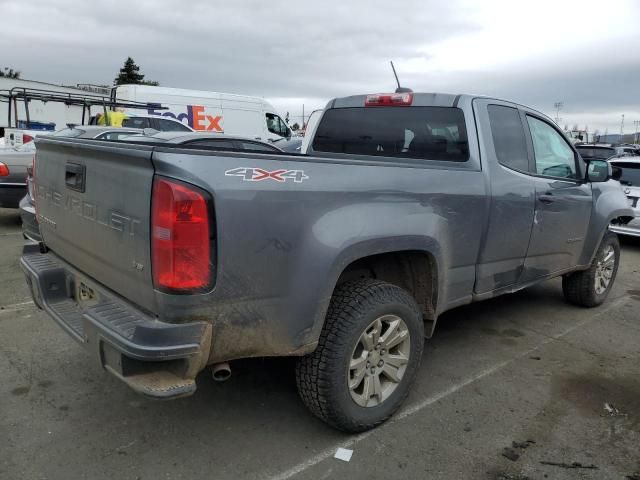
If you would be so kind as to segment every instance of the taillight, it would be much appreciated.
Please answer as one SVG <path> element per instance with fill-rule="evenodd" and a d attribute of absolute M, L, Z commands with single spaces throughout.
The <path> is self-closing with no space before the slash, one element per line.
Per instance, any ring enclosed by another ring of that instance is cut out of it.
<path fill-rule="evenodd" d="M 36 155 L 34 154 L 31 167 L 27 167 L 27 179 L 28 193 L 30 197 L 34 204 L 34 209 L 36 204 L 35 199 L 35 183 L 36 161 Z"/>
<path fill-rule="evenodd" d="M 211 285 L 211 259 L 209 213 L 206 197 L 195 187 L 161 178 L 156 176 L 153 186 L 151 225 L 152 268 L 155 289 L 182 292 L 205 289 Z"/>
<path fill-rule="evenodd" d="M 9 176 L 9 170 L 8 166 L 1 162 L 0 163 L 0 177 L 4 177 Z"/>
<path fill-rule="evenodd" d="M 23 134 L 22 141 L 23 144 L 25 144 L 33 140 L 35 138 L 32 136 L 27 134 Z"/>
<path fill-rule="evenodd" d="M 391 94 L 377 94 L 367 95 L 365 102 L 365 106 L 411 106 L 413 98 L 413 93 L 393 93 Z"/>

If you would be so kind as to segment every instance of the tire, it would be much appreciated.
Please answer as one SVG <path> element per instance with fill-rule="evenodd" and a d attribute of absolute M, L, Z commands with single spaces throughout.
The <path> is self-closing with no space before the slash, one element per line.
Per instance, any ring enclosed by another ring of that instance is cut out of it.
<path fill-rule="evenodd" d="M 573 304 L 586 307 L 594 307 L 602 304 L 607 297 L 613 285 L 619 265 L 620 253 L 620 247 L 617 235 L 611 232 L 607 232 L 603 238 L 602 241 L 590 266 L 587 270 L 576 272 L 564 276 L 562 282 L 563 292 L 566 300 Z M 609 272 L 610 277 L 605 289 L 601 283 L 599 289 L 596 287 L 596 282 L 603 268 L 604 255 L 608 252 L 613 252 L 613 263 Z"/>
<path fill-rule="evenodd" d="M 373 428 L 388 419 L 400 406 L 408 394 L 420 364 L 424 345 L 424 324 L 420 310 L 412 296 L 400 287 L 377 280 L 364 279 L 343 284 L 336 288 L 332 297 L 317 348 L 313 353 L 299 359 L 296 366 L 296 381 L 300 397 L 313 414 L 330 425 L 340 430 L 351 433 L 364 431 Z M 409 360 L 400 367 L 396 368 L 400 358 Z M 363 375 L 361 367 L 366 359 L 366 367 Z M 353 387 L 359 378 L 363 378 L 357 387 Z M 399 345 L 391 346 L 395 341 L 400 341 Z M 387 351 L 383 345 L 390 345 Z M 377 394 L 367 395 L 375 390 Z M 358 405 L 357 401 L 368 403 Z M 370 360 L 376 364 L 370 366 Z"/>

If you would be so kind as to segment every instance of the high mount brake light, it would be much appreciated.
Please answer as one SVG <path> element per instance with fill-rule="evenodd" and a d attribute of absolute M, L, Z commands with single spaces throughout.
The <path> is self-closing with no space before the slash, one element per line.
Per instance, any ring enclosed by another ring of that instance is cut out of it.
<path fill-rule="evenodd" d="M 153 187 L 151 224 L 152 250 L 152 266 L 154 287 L 160 290 L 179 292 L 186 292 L 205 289 L 211 285 L 210 217 L 206 198 L 197 188 L 157 177 L 155 177 Z"/>
<path fill-rule="evenodd" d="M 390 94 L 375 94 L 367 95 L 365 102 L 365 106 L 411 106 L 413 99 L 413 93 L 392 93 Z"/>

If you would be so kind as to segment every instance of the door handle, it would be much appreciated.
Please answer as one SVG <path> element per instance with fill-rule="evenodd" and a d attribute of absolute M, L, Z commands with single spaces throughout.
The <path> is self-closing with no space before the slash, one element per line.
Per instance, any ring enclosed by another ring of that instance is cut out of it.
<path fill-rule="evenodd" d="M 84 193 L 85 189 L 85 166 L 80 164 L 70 163 L 65 164 L 65 184 L 67 188 L 80 192 Z"/>
<path fill-rule="evenodd" d="M 554 202 L 555 200 L 554 196 L 550 193 L 546 193 L 548 194 L 543 194 L 538 196 L 538 200 L 543 203 L 548 204 L 550 204 Z"/>

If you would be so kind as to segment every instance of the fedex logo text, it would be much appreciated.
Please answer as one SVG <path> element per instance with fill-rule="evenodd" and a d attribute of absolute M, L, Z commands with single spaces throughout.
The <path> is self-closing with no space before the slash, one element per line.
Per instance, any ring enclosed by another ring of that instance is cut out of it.
<path fill-rule="evenodd" d="M 205 112 L 205 107 L 197 105 L 187 105 L 187 113 L 181 113 L 177 114 L 167 111 L 158 111 L 151 109 L 147 111 L 149 115 L 162 116 L 172 118 L 182 122 L 186 119 L 189 126 L 195 130 L 204 131 L 222 132 L 224 131 L 221 123 L 223 119 L 222 115 L 210 115 Z"/>
<path fill-rule="evenodd" d="M 292 179 L 295 183 L 300 183 L 310 178 L 301 170 L 289 170 L 283 169 L 268 171 L 260 168 L 250 167 L 241 167 L 225 171 L 225 176 L 236 176 L 241 177 L 243 181 L 255 181 L 272 180 L 278 182 L 285 182 Z"/>

